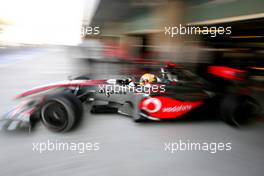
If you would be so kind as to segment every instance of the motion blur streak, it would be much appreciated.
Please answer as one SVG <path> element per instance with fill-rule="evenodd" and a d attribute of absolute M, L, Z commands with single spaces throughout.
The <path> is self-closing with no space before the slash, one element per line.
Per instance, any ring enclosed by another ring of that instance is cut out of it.
<path fill-rule="evenodd" d="M 83 18 L 83 12 L 84 0 L 69 0 L 65 1 L 59 0 L 27 0 L 23 1 L 19 0 L 2 0 L 0 3 L 0 19 L 4 21 L 5 23 L 2 28 L 2 33 L 0 33 L 0 41 L 8 43 L 16 43 L 39 44 L 52 44 L 75 45 L 80 43 L 81 35 L 81 29 Z M 91 0 L 88 7 L 94 7 L 96 0 Z"/>
<path fill-rule="evenodd" d="M 145 73 L 151 74 L 170 82 L 172 94 L 168 98 L 179 99 L 178 95 L 196 102 L 195 107 L 191 103 L 183 106 L 183 102 L 157 101 L 147 101 L 142 108 L 145 112 L 156 113 L 175 113 L 192 110 L 198 111 L 208 104 L 197 101 L 204 97 L 229 97 L 220 102 L 208 102 L 212 107 L 202 113 L 190 115 L 190 119 L 134 123 L 128 117 L 117 114 L 91 114 L 92 98 L 88 97 L 84 103 L 83 119 L 77 129 L 65 133 L 50 132 L 40 121 L 32 128 L 31 133 L 18 130 L 8 131 L 0 130 L 0 176 L 18 176 L 81 176 L 85 175 L 98 176 L 182 176 L 225 176 L 263 176 L 264 146 L 264 121 L 263 114 L 248 123 L 237 128 L 227 125 L 219 119 L 223 108 L 228 116 L 227 120 L 247 116 L 247 107 L 255 108 L 253 101 L 246 102 L 246 97 L 235 97 L 236 94 L 248 95 L 257 100 L 263 109 L 264 101 L 264 45 L 263 41 L 264 21 L 264 0 L 258 0 L 0 0 L 0 116 L 19 103 L 14 99 L 16 95 L 24 96 L 35 91 L 31 89 L 45 84 L 50 86 L 38 89 L 55 88 L 52 84 L 61 81 L 71 81 L 77 77 L 82 76 L 92 80 L 97 79 L 101 80 L 122 78 L 122 85 L 127 80 L 134 81 L 136 86 Z M 32 150 L 32 144 L 43 143 L 49 141 L 67 143 L 100 143 L 100 150 L 93 152 L 76 152 L 55 150 L 42 152 Z M 232 150 L 219 150 L 213 154 L 207 151 L 199 150 L 176 151 L 177 143 L 180 149 L 180 142 L 201 144 L 205 142 L 215 149 L 215 144 L 232 144 Z M 164 26 L 171 29 L 178 26 L 200 27 L 202 34 L 165 35 Z M 231 34 L 222 34 L 227 27 L 231 27 Z M 82 87 L 69 90 L 77 93 L 83 91 Z M 124 95 L 120 94 L 106 94 L 113 98 Z M 81 31 L 85 27 L 87 36 L 81 36 Z M 82 85 L 93 82 L 81 79 Z M 218 33 L 215 37 L 206 32 Z M 105 97 L 106 93 L 102 91 L 99 95 Z M 169 150 L 164 149 L 164 145 L 169 146 Z M 68 86 L 68 83 L 55 86 Z M 170 91 L 170 87 L 166 87 L 166 91 Z M 202 27 L 208 27 L 208 31 Z"/>

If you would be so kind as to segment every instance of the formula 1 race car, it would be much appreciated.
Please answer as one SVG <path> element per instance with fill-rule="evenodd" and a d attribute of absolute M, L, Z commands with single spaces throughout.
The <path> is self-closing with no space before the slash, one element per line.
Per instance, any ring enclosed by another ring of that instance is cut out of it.
<path fill-rule="evenodd" d="M 16 98 L 23 100 L 22 103 L 7 113 L 0 122 L 0 128 L 5 128 L 9 130 L 14 130 L 21 127 L 30 127 L 37 121 L 41 121 L 49 129 L 59 132 L 69 131 L 75 127 L 80 123 L 83 112 L 83 105 L 87 105 L 92 106 L 91 113 L 112 113 L 118 113 L 129 116 L 136 122 L 152 120 L 180 119 L 186 117 L 192 112 L 197 111 L 203 107 L 206 107 L 213 112 L 215 116 L 220 116 L 221 119 L 232 125 L 239 125 L 260 114 L 261 107 L 255 99 L 245 93 L 241 93 L 242 87 L 235 85 L 236 88 L 217 90 L 211 84 L 184 68 L 173 63 L 160 65 L 151 71 L 156 74 L 145 74 L 140 79 L 136 77 L 126 76 L 115 77 L 114 79 L 90 79 L 86 76 L 82 76 L 62 82 L 37 87 L 18 95 Z M 226 74 L 230 74 L 230 70 L 219 74 L 219 68 L 212 67 L 210 70 L 214 75 L 220 75 L 229 78 Z M 236 70 L 232 70 L 232 78 L 235 77 Z"/>

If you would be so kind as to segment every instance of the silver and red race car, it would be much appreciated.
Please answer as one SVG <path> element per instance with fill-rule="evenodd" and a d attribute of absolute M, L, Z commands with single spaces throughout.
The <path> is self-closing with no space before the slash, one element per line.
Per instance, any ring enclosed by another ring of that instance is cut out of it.
<path fill-rule="evenodd" d="M 13 130 L 24 127 L 31 127 L 35 122 L 40 121 L 49 129 L 58 132 L 64 132 L 69 131 L 79 124 L 83 115 L 83 105 L 91 106 L 91 113 L 119 113 L 130 117 L 136 122 L 151 120 L 158 121 L 172 119 L 179 119 L 202 116 L 210 112 L 215 117 L 219 117 L 227 123 L 237 126 L 260 114 L 261 107 L 255 99 L 248 95 L 240 91 L 241 87 L 237 86 L 227 89 L 215 89 L 215 84 L 214 86 L 186 69 L 175 64 L 159 65 L 156 69 L 152 69 L 157 78 L 156 83 L 145 85 L 141 84 L 139 78 L 128 76 L 121 76 L 110 79 L 90 79 L 86 76 L 82 76 L 66 81 L 40 86 L 19 94 L 16 98 L 22 101 L 19 105 L 4 115 L 0 122 L 0 129 L 4 128 L 8 130 Z M 215 75 L 220 75 L 225 79 L 229 79 L 226 74 L 230 74 L 230 68 L 228 73 L 221 70 L 212 66 L 209 70 Z M 235 78 L 235 71 L 231 76 Z M 192 115 L 195 113 L 202 113 L 198 115 Z"/>

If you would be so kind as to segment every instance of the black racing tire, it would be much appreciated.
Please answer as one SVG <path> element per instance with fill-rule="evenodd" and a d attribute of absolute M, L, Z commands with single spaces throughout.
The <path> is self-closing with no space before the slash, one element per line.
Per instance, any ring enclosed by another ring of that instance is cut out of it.
<path fill-rule="evenodd" d="M 237 94 L 233 94 L 226 96 L 223 100 L 220 105 L 220 113 L 222 120 L 223 120 L 227 123 L 233 126 L 238 126 L 247 124 L 252 121 L 256 119 L 261 113 L 261 105 L 253 98 L 245 95 Z"/>
<path fill-rule="evenodd" d="M 48 96 L 45 101 L 40 110 L 41 119 L 44 126 L 53 131 L 58 132 L 66 132 L 71 130 L 79 124 L 81 120 L 83 112 L 83 109 L 82 104 L 78 98 L 72 94 L 67 92 L 62 92 L 64 93 L 60 93 Z"/>

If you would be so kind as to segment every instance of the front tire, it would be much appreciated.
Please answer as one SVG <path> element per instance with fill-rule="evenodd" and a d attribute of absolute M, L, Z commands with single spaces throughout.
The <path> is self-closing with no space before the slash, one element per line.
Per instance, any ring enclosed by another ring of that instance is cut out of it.
<path fill-rule="evenodd" d="M 48 97 L 43 105 L 40 110 L 41 118 L 42 121 L 44 125 L 45 126 L 49 129 L 56 132 L 65 132 L 69 131 L 79 123 L 81 119 L 83 111 L 83 108 L 81 103 L 79 99 L 72 94 L 70 93 L 62 93 L 58 94 L 52 95 Z"/>

